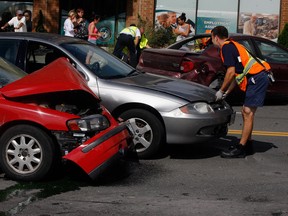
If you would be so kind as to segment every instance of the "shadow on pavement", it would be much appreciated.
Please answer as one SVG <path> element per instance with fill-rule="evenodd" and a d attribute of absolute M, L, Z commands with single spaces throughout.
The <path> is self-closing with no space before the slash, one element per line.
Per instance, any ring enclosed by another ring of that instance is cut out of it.
<path fill-rule="evenodd" d="M 214 157 L 220 155 L 221 151 L 225 150 L 225 149 L 229 148 L 230 145 L 234 144 L 239 143 L 239 138 L 231 136 L 225 136 L 227 137 L 212 140 L 208 142 L 190 145 L 171 145 L 167 146 L 167 148 L 165 152 L 167 157 L 169 155 L 171 159 L 202 159 Z M 253 142 L 253 148 L 254 152 L 253 154 L 266 152 L 272 148 L 276 148 L 278 147 L 273 144 L 268 142 L 264 142 L 255 140 Z"/>
<path fill-rule="evenodd" d="M 283 105 L 287 105 L 288 103 L 288 96 L 279 95 L 277 96 L 273 95 L 270 95 L 266 96 L 264 107 L 266 105 L 276 105 L 274 106 Z M 231 94 L 225 99 L 230 105 L 235 106 L 242 106 L 243 104 L 244 98 L 244 94 L 237 95 Z"/>

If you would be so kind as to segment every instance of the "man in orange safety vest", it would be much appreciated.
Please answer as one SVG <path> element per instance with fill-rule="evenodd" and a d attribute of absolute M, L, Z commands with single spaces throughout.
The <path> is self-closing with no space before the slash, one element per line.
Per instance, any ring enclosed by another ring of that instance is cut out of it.
<path fill-rule="evenodd" d="M 216 93 L 216 101 L 223 99 L 231 92 L 234 87 L 238 85 L 241 90 L 245 92 L 245 98 L 242 110 L 243 126 L 240 142 L 231 146 L 226 150 L 222 151 L 221 157 L 226 158 L 237 158 L 244 157 L 252 151 L 252 142 L 251 138 L 253 127 L 254 117 L 257 107 L 263 106 L 267 88 L 269 84 L 269 80 L 267 71 L 270 69 L 270 65 L 264 61 L 252 56 L 241 44 L 229 39 L 228 34 L 228 30 L 223 26 L 216 26 L 211 32 L 212 41 L 215 46 L 220 48 L 220 54 L 223 64 L 226 68 L 226 74 L 222 86 Z"/>

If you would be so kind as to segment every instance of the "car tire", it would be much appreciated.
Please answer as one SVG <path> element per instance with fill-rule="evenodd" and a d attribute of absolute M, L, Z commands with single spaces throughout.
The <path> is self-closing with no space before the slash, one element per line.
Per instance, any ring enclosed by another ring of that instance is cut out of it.
<path fill-rule="evenodd" d="M 133 139 L 134 144 L 139 158 L 144 159 L 150 158 L 156 155 L 161 148 L 164 141 L 165 134 L 163 125 L 159 119 L 152 113 L 148 111 L 141 109 L 132 109 L 122 113 L 120 116 L 123 120 L 129 120 L 134 131 L 135 135 Z"/>
<path fill-rule="evenodd" d="M 42 179 L 48 174 L 52 167 L 56 159 L 55 155 L 55 148 L 51 138 L 48 134 L 41 129 L 34 126 L 26 125 L 18 125 L 11 128 L 4 132 L 0 139 L 0 165 L 3 171 L 10 179 L 18 181 L 37 181 Z"/>

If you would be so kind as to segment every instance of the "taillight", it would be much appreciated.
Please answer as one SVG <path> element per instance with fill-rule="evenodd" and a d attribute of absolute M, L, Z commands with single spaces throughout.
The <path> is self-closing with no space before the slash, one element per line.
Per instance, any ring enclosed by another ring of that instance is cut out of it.
<path fill-rule="evenodd" d="M 191 71 L 194 67 L 194 63 L 190 61 L 183 61 L 181 64 L 180 68 L 181 72 L 187 72 Z"/>
<path fill-rule="evenodd" d="M 139 62 L 138 62 L 140 66 L 144 66 L 144 63 L 143 58 L 141 53 L 139 60 Z"/>

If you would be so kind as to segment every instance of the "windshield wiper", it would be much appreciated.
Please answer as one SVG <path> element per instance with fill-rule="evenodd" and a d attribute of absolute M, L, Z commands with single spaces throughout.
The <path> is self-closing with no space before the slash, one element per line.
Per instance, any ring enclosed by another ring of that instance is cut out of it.
<path fill-rule="evenodd" d="M 115 76 L 103 77 L 105 79 L 112 79 L 123 78 L 126 76 L 122 75 L 113 75 Z"/>
<path fill-rule="evenodd" d="M 133 70 L 127 74 L 127 78 L 129 76 L 133 76 L 137 74 L 138 76 L 139 72 L 135 69 Z"/>

